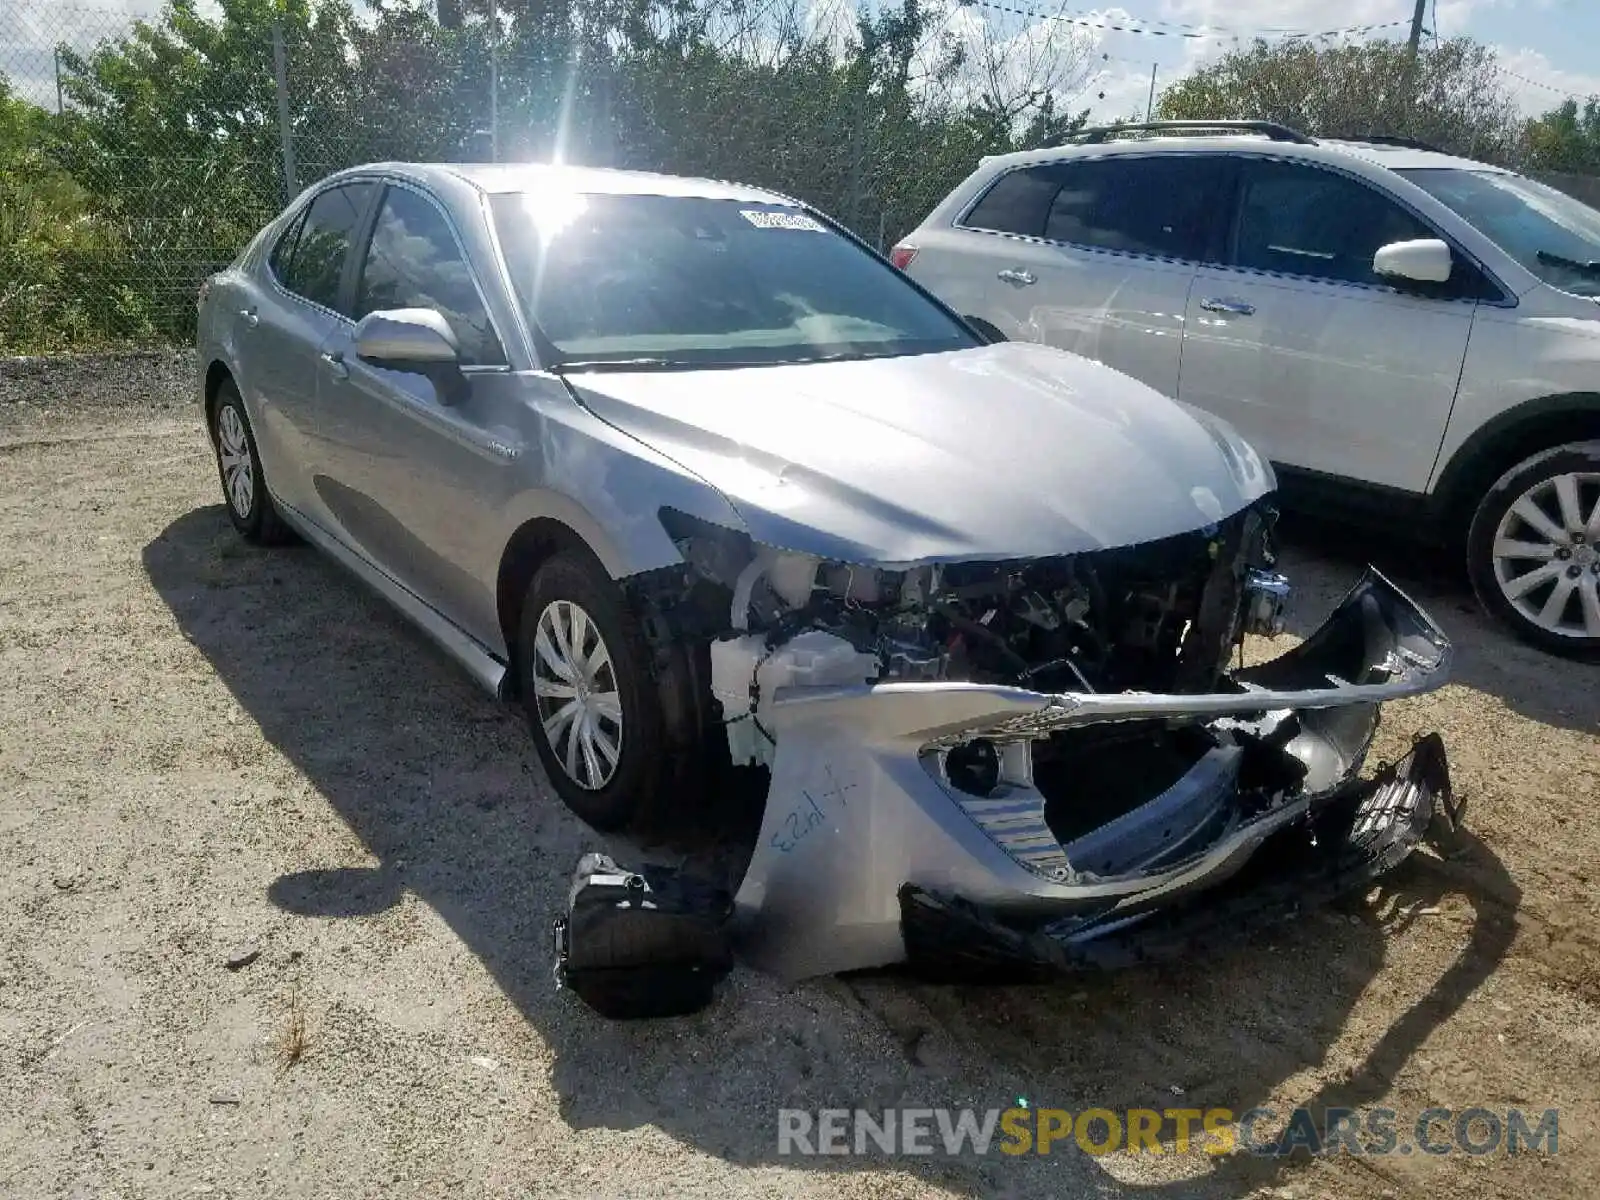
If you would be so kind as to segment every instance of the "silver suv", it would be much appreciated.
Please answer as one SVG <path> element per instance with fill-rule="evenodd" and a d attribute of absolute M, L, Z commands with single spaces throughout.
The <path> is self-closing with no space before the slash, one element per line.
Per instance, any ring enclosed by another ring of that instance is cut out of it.
<path fill-rule="evenodd" d="M 1276 465 L 1286 500 L 1365 517 L 1389 530 L 1444 537 L 1461 546 L 1480 600 L 1523 637 L 1554 652 L 1594 658 L 1600 650 L 1600 212 L 1522 175 L 1397 139 L 1325 140 L 1265 122 L 1160 122 L 1084 131 L 1070 145 L 988 158 L 892 252 L 894 262 L 993 337 L 1041 342 L 1097 359 L 1183 401 L 1224 417 Z"/>

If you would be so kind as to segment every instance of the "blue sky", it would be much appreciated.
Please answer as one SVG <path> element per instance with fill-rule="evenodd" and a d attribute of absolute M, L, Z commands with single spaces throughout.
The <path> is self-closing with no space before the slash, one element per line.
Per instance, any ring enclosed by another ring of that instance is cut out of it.
<path fill-rule="evenodd" d="M 1157 65 L 1157 86 L 1175 80 L 1191 67 L 1227 51 L 1233 36 L 1268 30 L 1320 31 L 1366 24 L 1400 23 L 1378 35 L 1404 38 L 1414 6 L 1413 0 L 1350 0 L 1333 6 L 1316 0 L 1131 0 L 1093 15 L 1071 3 L 1064 9 L 1030 0 L 1017 6 L 1084 20 L 1083 33 L 1098 38 L 1094 53 L 1106 55 L 1083 97 L 1099 118 L 1142 112 L 1148 93 L 1151 64 Z M 1425 26 L 1445 37 L 1468 35 L 1494 46 L 1500 57 L 1505 85 L 1525 112 L 1538 113 L 1560 102 L 1567 93 L 1600 94 L 1600 0 L 1429 0 Z M 1089 28 L 1097 22 L 1170 30 L 1167 36 Z M 1205 37 L 1175 37 L 1180 32 L 1209 34 Z"/>

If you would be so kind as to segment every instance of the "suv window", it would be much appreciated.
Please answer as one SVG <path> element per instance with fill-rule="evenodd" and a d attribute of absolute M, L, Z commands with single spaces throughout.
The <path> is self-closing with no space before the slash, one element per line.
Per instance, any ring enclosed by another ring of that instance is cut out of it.
<path fill-rule="evenodd" d="M 979 229 L 1035 237 L 1043 236 L 1045 222 L 1051 203 L 1060 186 L 1052 166 L 1014 170 L 1002 175 L 990 188 L 962 222 L 966 226 Z"/>
<path fill-rule="evenodd" d="M 338 312 L 339 285 L 352 240 L 375 185 L 368 182 L 358 182 L 324 191 L 313 199 L 301 224 L 288 264 L 275 263 L 285 287 L 297 295 Z"/>
<path fill-rule="evenodd" d="M 1216 211 L 1224 165 L 1219 157 L 1194 155 L 1120 156 L 1067 161 L 1016 171 L 1001 178 L 971 213 L 966 223 L 975 227 L 1026 234 L 1088 247 L 1175 258 L 1194 259 L 1204 257 L 1211 215 Z"/>
<path fill-rule="evenodd" d="M 1335 172 L 1284 161 L 1246 160 L 1242 165 L 1234 233 L 1234 266 L 1356 283 L 1383 284 L 1372 268 L 1375 251 L 1390 242 L 1438 236 L 1429 226 L 1371 186 Z"/>
<path fill-rule="evenodd" d="M 471 273 L 445 217 L 433 203 L 407 188 L 388 187 L 371 236 L 358 287 L 354 315 L 357 320 L 375 310 L 413 307 L 428 308 L 440 312 L 456 335 L 464 365 L 501 365 L 506 359 Z"/>

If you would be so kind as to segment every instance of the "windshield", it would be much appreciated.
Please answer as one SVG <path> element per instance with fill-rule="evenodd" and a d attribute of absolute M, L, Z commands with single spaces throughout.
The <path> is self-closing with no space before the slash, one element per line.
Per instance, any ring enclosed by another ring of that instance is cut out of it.
<path fill-rule="evenodd" d="M 1493 241 L 1540 279 L 1566 291 L 1585 296 L 1600 296 L 1600 212 L 1553 188 L 1518 175 L 1458 169 L 1407 169 L 1397 172 L 1433 195 Z"/>
<path fill-rule="evenodd" d="M 557 353 L 554 366 L 575 369 L 731 366 L 920 354 L 960 349 L 978 344 L 973 335 L 910 285 L 899 273 L 797 207 L 707 198 L 555 192 L 493 195 L 495 223 L 518 296 L 531 322 Z"/>

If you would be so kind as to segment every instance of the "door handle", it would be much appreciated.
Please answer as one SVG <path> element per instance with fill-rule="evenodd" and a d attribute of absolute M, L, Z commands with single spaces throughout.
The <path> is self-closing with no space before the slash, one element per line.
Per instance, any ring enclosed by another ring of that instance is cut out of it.
<path fill-rule="evenodd" d="M 259 319 L 255 308 L 252 307 L 239 310 L 239 316 L 248 328 L 255 328 L 258 324 Z"/>
<path fill-rule="evenodd" d="M 1200 300 L 1200 307 L 1207 312 L 1246 316 L 1253 315 L 1256 311 L 1254 305 L 1236 299 L 1211 297 Z"/>
<path fill-rule="evenodd" d="M 1003 269 L 997 272 L 997 278 L 1015 286 L 1028 286 L 1037 282 L 1036 278 L 1029 270 Z"/>
<path fill-rule="evenodd" d="M 335 379 L 342 380 L 347 379 L 349 374 L 348 368 L 344 361 L 343 351 L 321 353 L 320 359 L 329 372 Z"/>

